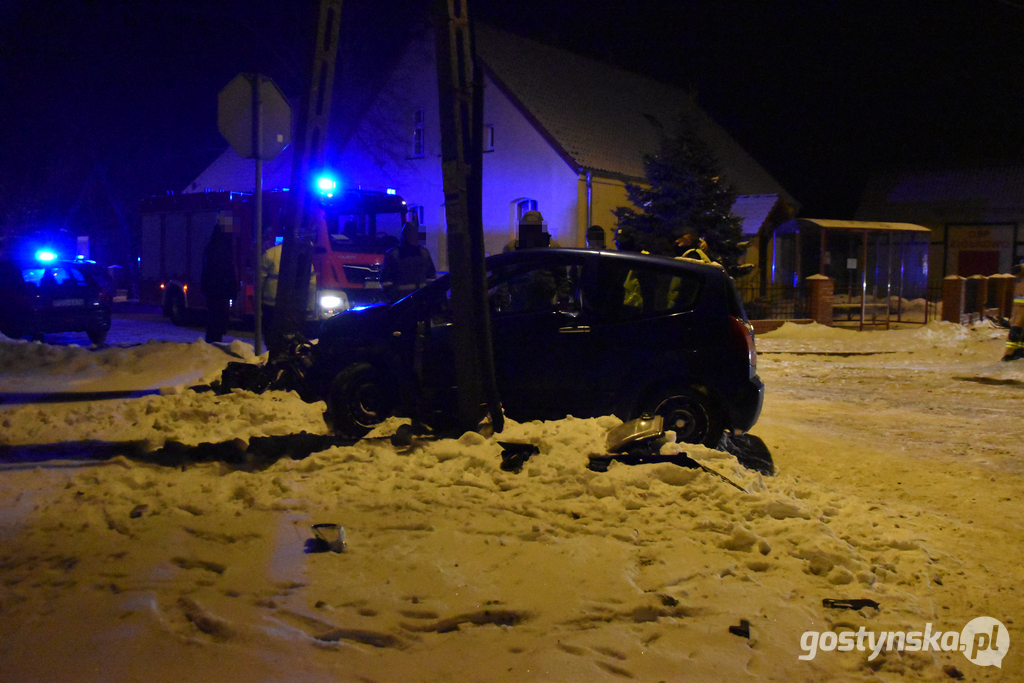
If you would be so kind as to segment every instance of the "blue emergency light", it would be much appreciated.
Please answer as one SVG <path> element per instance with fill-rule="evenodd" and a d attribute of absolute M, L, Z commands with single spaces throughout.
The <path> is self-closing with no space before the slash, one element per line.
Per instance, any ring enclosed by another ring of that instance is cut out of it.
<path fill-rule="evenodd" d="M 316 182 L 316 186 L 321 193 L 328 198 L 333 197 L 338 185 L 338 183 L 336 179 L 328 175 L 321 175 Z"/>
<path fill-rule="evenodd" d="M 51 262 L 57 260 L 57 254 L 49 249 L 40 249 L 35 252 L 35 260 L 42 262 Z"/>

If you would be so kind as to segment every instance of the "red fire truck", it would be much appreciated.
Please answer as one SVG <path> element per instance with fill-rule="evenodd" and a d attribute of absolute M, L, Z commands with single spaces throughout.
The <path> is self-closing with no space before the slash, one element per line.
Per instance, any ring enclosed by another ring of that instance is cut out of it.
<path fill-rule="evenodd" d="M 203 252 L 221 212 L 229 211 L 234 223 L 234 253 L 240 281 L 241 296 L 230 307 L 235 318 L 252 317 L 255 309 L 255 275 L 261 253 L 256 250 L 254 234 L 254 198 L 251 193 L 211 192 L 149 197 L 141 205 L 140 274 L 140 300 L 161 305 L 165 314 L 178 325 L 187 321 L 192 313 L 204 311 L 206 304 L 200 285 Z M 316 275 L 316 307 L 308 317 L 322 320 L 346 309 L 383 300 L 379 276 L 385 250 L 398 243 L 407 203 L 392 191 L 345 189 L 319 197 L 322 212 L 315 212 L 313 268 Z M 288 191 L 263 192 L 263 250 L 283 238 L 285 223 L 289 214 Z"/>

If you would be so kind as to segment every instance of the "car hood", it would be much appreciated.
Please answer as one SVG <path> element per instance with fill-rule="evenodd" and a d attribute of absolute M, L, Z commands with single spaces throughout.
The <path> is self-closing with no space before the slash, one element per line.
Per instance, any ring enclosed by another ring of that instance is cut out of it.
<path fill-rule="evenodd" d="M 384 303 L 353 309 L 340 313 L 324 322 L 321 327 L 320 342 L 343 338 L 347 339 L 373 337 L 391 333 L 387 328 L 393 316 L 391 305 Z"/>

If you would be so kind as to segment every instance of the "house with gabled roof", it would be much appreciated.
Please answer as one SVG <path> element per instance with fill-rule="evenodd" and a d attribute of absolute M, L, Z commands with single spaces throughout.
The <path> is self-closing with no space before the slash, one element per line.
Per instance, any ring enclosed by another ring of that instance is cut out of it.
<path fill-rule="evenodd" d="M 673 135 L 683 116 L 716 153 L 723 171 L 740 196 L 734 208 L 748 236 L 761 233 L 766 221 L 782 222 L 793 215 L 798 202 L 684 91 L 636 74 L 480 24 L 476 29 L 476 50 L 485 74 L 483 182 L 483 221 L 487 253 L 498 253 L 514 237 L 519 218 L 527 211 L 539 209 L 552 236 L 562 246 L 583 246 L 587 226 L 602 225 L 610 245 L 615 225 L 614 209 L 629 204 L 624 185 L 644 182 L 643 154 L 656 152 L 663 137 Z M 440 117 L 433 41 L 429 35 L 411 44 L 359 122 L 343 141 L 333 158 L 341 182 L 373 189 L 392 188 L 416 209 L 438 268 L 447 267 L 445 218 L 440 159 Z M 186 193 L 224 189 L 252 191 L 254 162 L 240 159 L 230 148 L 186 189 Z M 264 188 L 288 187 L 291 156 L 287 152 L 263 166 Z"/>

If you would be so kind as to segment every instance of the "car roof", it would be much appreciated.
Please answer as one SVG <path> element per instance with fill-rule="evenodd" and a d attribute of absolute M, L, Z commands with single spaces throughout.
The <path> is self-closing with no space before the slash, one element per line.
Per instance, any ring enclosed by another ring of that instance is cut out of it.
<path fill-rule="evenodd" d="M 96 261 L 84 260 L 58 259 L 48 261 L 41 261 L 36 259 L 26 258 L 5 258 L 0 260 L 0 264 L 7 265 L 11 265 L 22 268 L 29 267 L 38 267 L 69 266 L 88 269 L 93 268 L 102 268 Z"/>
<path fill-rule="evenodd" d="M 724 276 L 724 271 L 719 265 L 699 262 L 694 260 L 624 251 L 609 251 L 574 248 L 552 248 L 520 249 L 487 257 L 488 264 L 499 265 L 505 263 L 544 261 L 550 259 L 559 260 L 575 258 L 596 258 L 605 261 L 620 263 L 634 263 L 637 267 L 646 266 L 669 267 L 675 269 L 697 272 L 705 276 Z"/>

